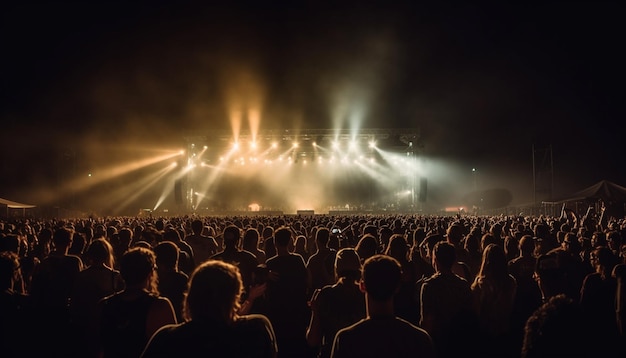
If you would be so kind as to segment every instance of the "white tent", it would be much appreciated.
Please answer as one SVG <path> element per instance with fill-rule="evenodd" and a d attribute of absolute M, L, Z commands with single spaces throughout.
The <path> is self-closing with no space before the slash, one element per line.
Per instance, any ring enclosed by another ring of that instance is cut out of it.
<path fill-rule="evenodd" d="M 1 198 L 0 199 L 0 207 L 6 206 L 6 212 L 7 218 L 9 215 L 9 209 L 21 209 L 23 215 L 25 216 L 25 210 L 37 207 L 35 205 L 25 204 Z"/>
<path fill-rule="evenodd" d="M 12 208 L 19 209 L 24 209 L 37 207 L 34 205 L 25 204 L 21 203 L 12 201 L 6 199 L 0 198 L 0 205 L 6 205 L 8 209 L 9 208 L 14 209 Z"/>

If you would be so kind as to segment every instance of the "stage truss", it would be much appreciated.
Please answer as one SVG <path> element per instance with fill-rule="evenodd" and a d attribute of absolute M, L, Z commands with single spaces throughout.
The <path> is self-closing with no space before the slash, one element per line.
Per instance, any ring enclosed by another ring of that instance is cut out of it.
<path fill-rule="evenodd" d="M 235 134 L 229 131 L 214 131 L 207 133 L 188 133 L 184 138 L 186 149 L 185 159 L 187 164 L 194 163 L 200 153 L 209 165 L 218 162 L 222 154 L 235 145 L 246 147 L 254 145 L 264 149 L 272 145 L 278 148 L 276 152 L 280 153 L 297 143 L 297 147 L 289 151 L 290 159 L 294 163 L 317 160 L 321 156 L 319 148 L 328 148 L 334 145 L 345 147 L 352 145 L 362 148 L 371 148 L 372 142 L 379 148 L 389 152 L 400 153 L 408 159 L 414 161 L 419 161 L 423 150 L 419 129 L 413 128 L 386 129 L 371 129 L 350 130 L 313 129 L 301 130 L 288 129 L 284 130 L 261 130 L 257 133 L 243 132 Z M 189 173 L 180 178 L 175 190 L 179 191 L 177 203 L 183 210 L 194 211 L 198 209 L 196 202 L 197 179 L 193 174 Z M 426 188 L 418 188 L 425 180 L 417 174 L 407 176 L 406 182 L 401 184 L 399 190 L 405 190 L 410 193 L 406 204 L 412 208 L 417 208 L 417 204 L 423 200 L 419 191 Z"/>

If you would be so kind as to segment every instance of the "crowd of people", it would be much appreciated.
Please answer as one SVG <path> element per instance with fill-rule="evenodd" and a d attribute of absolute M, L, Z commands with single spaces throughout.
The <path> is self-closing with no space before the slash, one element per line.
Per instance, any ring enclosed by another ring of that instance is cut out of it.
<path fill-rule="evenodd" d="M 3 357 L 183 357 L 205 355 L 225 357 L 455 357 L 462 356 L 517 357 L 577 356 L 586 357 L 626 357 L 626 219 L 563 211 L 561 216 L 385 215 L 328 215 L 124 217 L 61 219 L 12 218 L 0 220 L 0 345 Z"/>

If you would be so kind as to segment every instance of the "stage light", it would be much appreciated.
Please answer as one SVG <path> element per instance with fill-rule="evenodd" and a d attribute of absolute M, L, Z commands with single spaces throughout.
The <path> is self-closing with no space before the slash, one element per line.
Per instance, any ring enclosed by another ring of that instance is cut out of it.
<path fill-rule="evenodd" d="M 275 149 L 276 147 L 277 149 L 277 143 L 276 142 L 272 142 L 271 147 Z"/>
<path fill-rule="evenodd" d="M 317 143 L 315 142 L 313 142 L 312 145 L 313 147 L 317 147 Z"/>
<path fill-rule="evenodd" d="M 370 140 L 372 141 L 369 141 L 368 145 L 370 149 L 374 149 L 376 146 L 376 142 L 374 140 Z"/>
<path fill-rule="evenodd" d="M 185 150 L 180 150 L 179 153 L 179 155 L 184 155 L 185 154 Z"/>
<path fill-rule="evenodd" d="M 250 143 L 250 147 L 253 149 L 256 149 L 257 147 L 257 143 L 254 141 Z"/>
<path fill-rule="evenodd" d="M 333 149 L 339 149 L 339 143 L 336 141 L 335 140 L 332 144 Z"/>
<path fill-rule="evenodd" d="M 203 146 L 204 151 L 205 150 L 208 149 L 208 146 L 204 145 L 206 146 Z"/>
<path fill-rule="evenodd" d="M 299 144 L 296 142 L 294 142 L 292 146 L 294 147 L 292 148 L 298 148 Z"/>
<path fill-rule="evenodd" d="M 237 142 L 236 141 L 233 145 L 232 149 L 234 150 L 232 151 L 236 151 L 239 150 L 239 143 Z"/>

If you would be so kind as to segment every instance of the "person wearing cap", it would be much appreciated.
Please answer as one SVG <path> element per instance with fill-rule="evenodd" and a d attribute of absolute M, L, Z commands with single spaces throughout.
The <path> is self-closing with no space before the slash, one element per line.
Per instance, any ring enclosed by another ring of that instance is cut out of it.
<path fill-rule="evenodd" d="M 361 291 L 365 293 L 366 311 L 366 318 L 348 327 L 339 330 L 335 336 L 331 354 L 332 358 L 351 357 L 434 357 L 435 353 L 432 341 L 428 333 L 424 330 L 394 315 L 394 296 L 399 288 L 401 280 L 401 266 L 397 260 L 389 256 L 380 254 L 369 258 L 363 265 L 360 287 Z"/>
<path fill-rule="evenodd" d="M 316 291 L 311 302 L 312 316 L 307 331 L 307 342 L 313 348 L 318 350 L 318 356 L 323 358 L 330 357 L 333 340 L 337 331 L 365 318 L 365 298 L 359 287 L 358 283 L 361 277 L 361 263 L 360 258 L 356 250 L 351 248 L 344 248 L 337 253 L 334 265 L 336 284 L 328 285 Z"/>
<path fill-rule="evenodd" d="M 593 272 L 593 268 L 582 260 L 581 253 L 582 248 L 578 240 L 577 234 L 571 232 L 566 234 L 564 240 L 559 248 L 550 251 L 559 255 L 560 265 L 565 272 L 567 287 L 567 291 L 565 292 L 571 298 L 577 301 L 580 299 L 580 292 L 584 279 L 588 274 Z"/>

